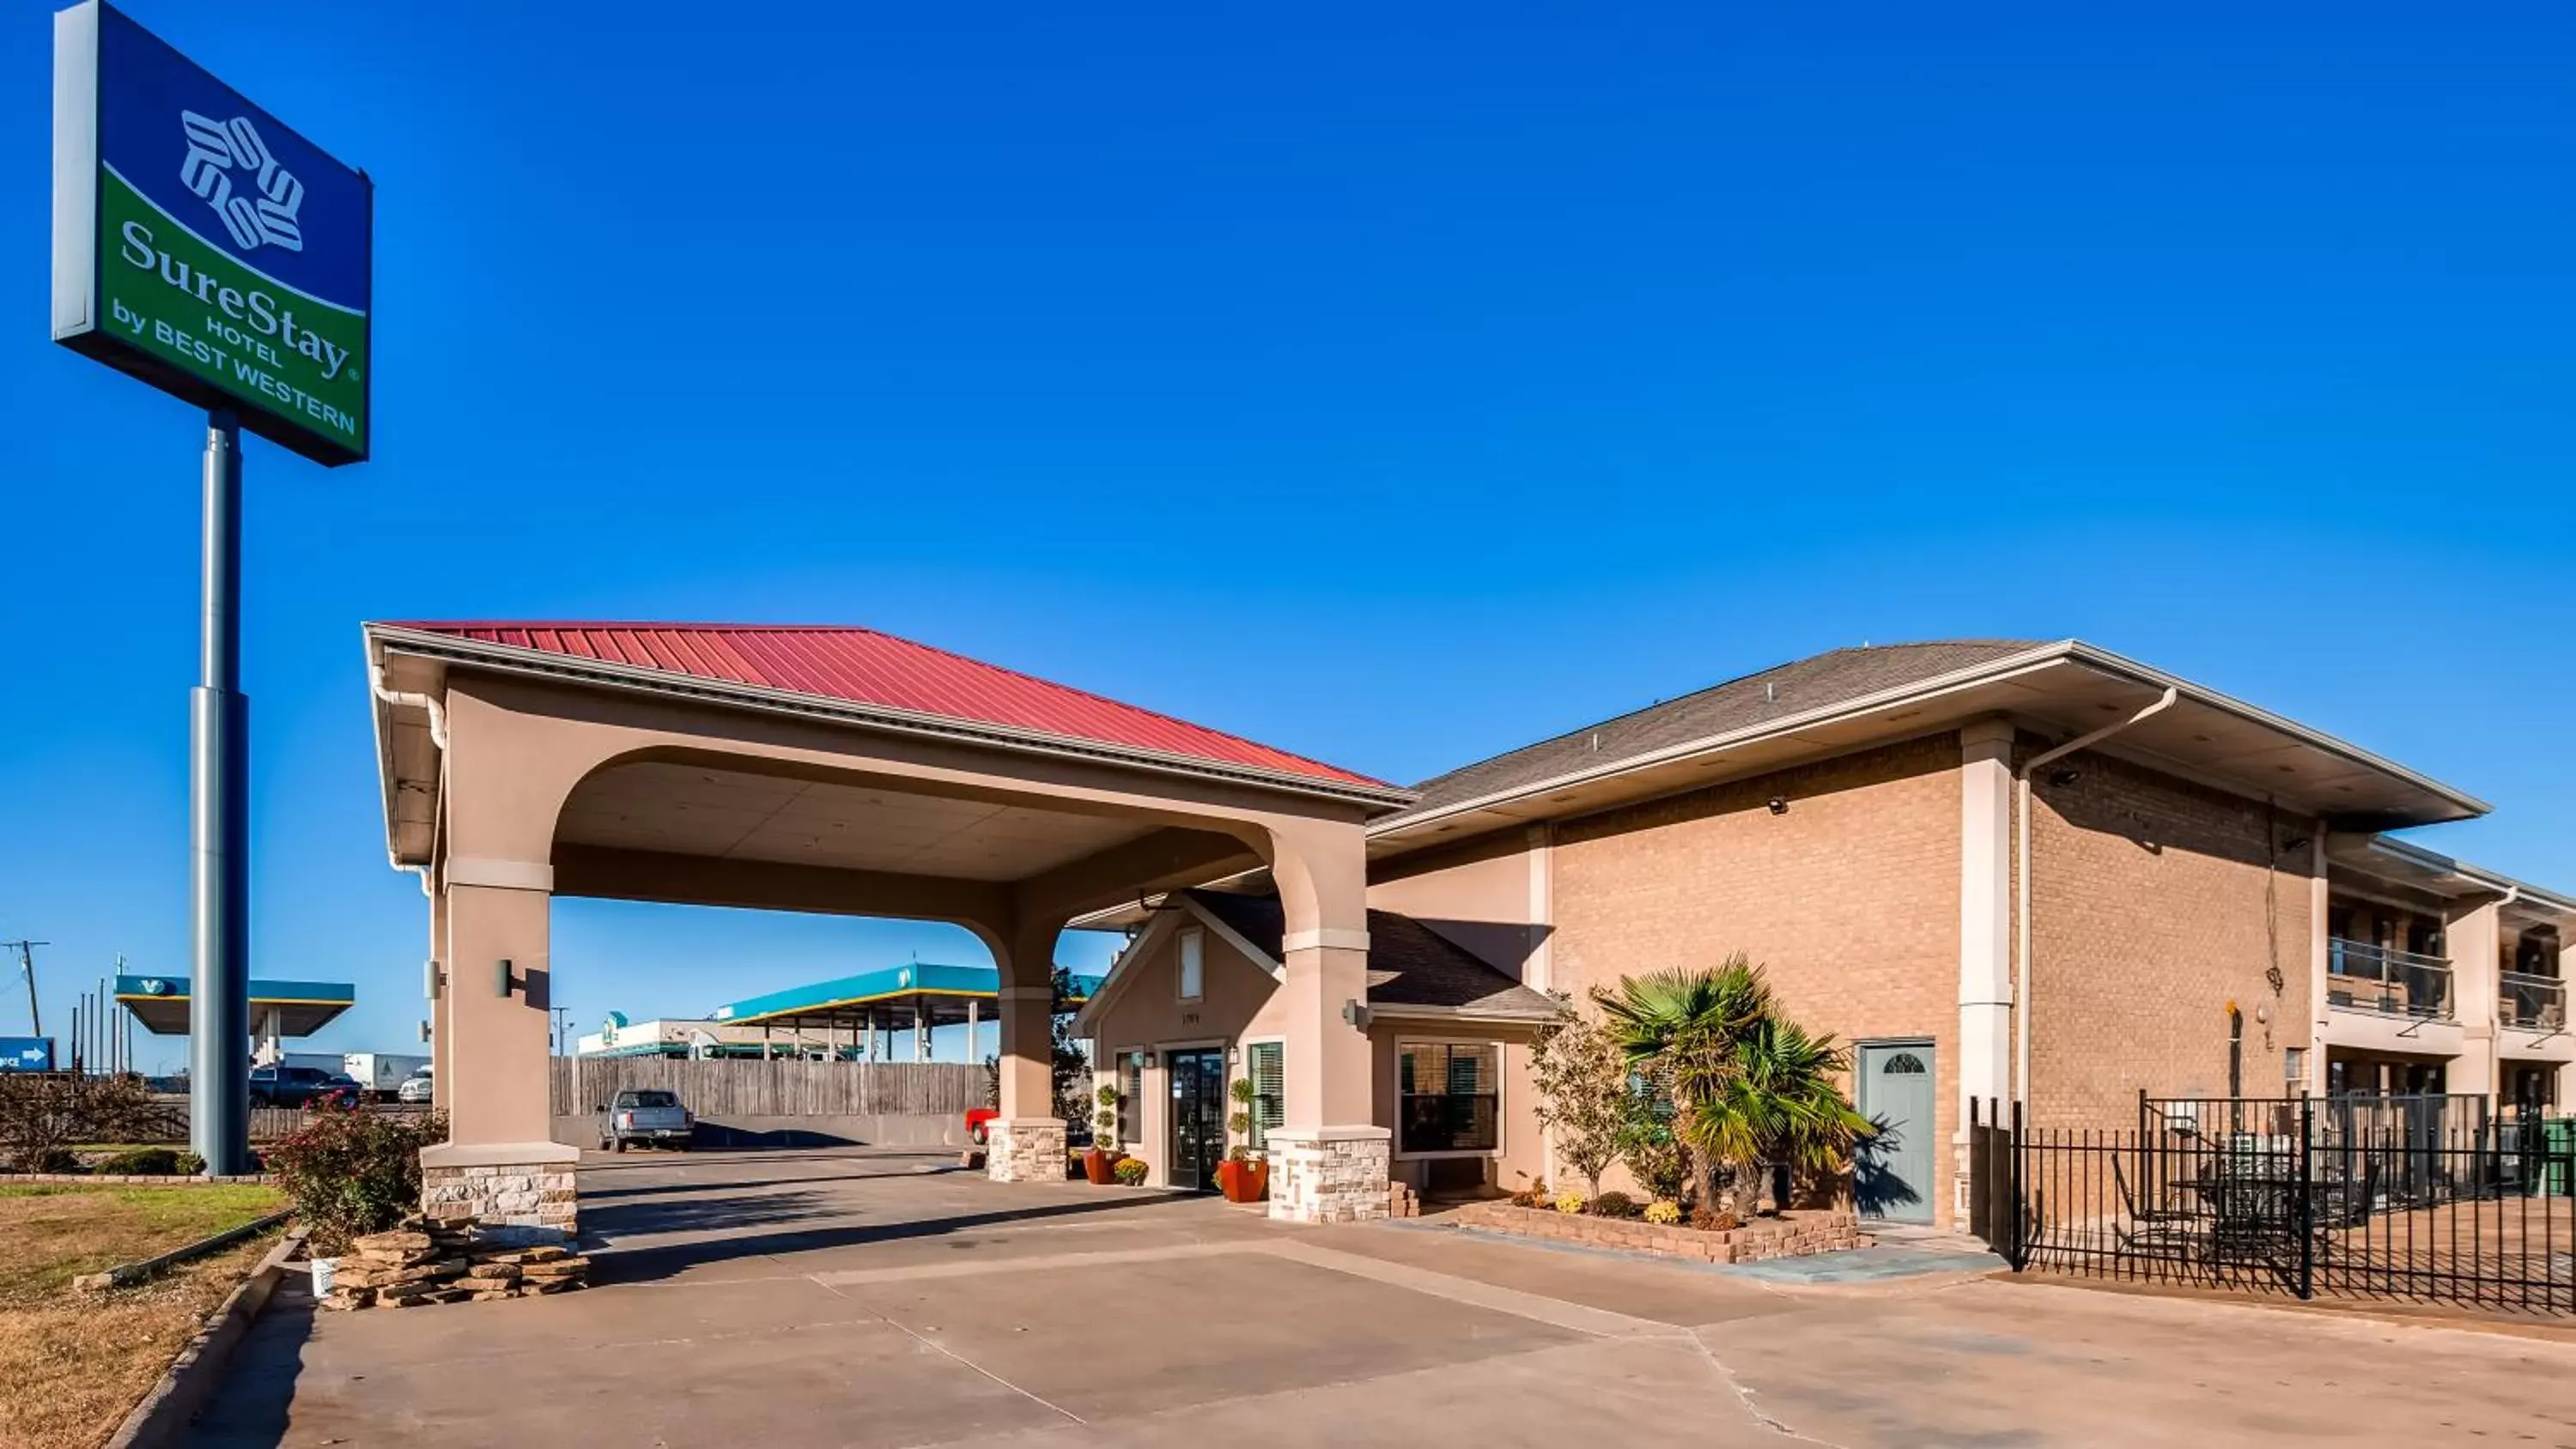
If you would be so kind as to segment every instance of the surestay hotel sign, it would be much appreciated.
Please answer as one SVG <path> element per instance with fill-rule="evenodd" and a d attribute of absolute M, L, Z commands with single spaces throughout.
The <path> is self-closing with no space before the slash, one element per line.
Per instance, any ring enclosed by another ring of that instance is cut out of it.
<path fill-rule="evenodd" d="M 55 340 L 202 407 L 235 409 L 246 428 L 326 465 L 363 461 L 370 451 L 372 362 L 370 351 L 373 185 L 364 173 L 340 163 L 101 0 L 89 0 L 55 15 L 52 328 Z"/>

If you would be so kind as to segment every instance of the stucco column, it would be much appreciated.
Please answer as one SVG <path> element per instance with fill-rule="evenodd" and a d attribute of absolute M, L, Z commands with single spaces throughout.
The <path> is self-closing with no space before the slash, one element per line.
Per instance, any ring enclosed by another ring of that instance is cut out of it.
<path fill-rule="evenodd" d="M 1357 824 L 1304 822 L 1278 832 L 1277 877 L 1284 911 L 1282 1003 L 1284 1044 L 1283 1125 L 1267 1134 L 1274 1173 L 1269 1212 L 1272 1217 L 1304 1221 L 1365 1221 L 1386 1216 L 1392 1133 L 1375 1121 L 1371 1047 L 1366 1032 L 1368 943 L 1364 838 Z"/>
<path fill-rule="evenodd" d="M 2450 1064 L 2445 1085 L 2449 1093 L 2486 1096 L 2492 1104 L 2499 1086 L 2498 1037 L 2502 926 L 2500 901 L 2490 900 L 2451 916 L 2445 925 L 2444 942 L 2452 972 L 2452 1002 L 2454 1014 L 2463 1029 L 2462 1051 Z"/>
<path fill-rule="evenodd" d="M 2012 799 L 2011 753 L 2015 734 L 2009 719 L 1993 718 L 1973 721 L 1961 730 L 1959 973 L 1958 977 L 1959 1053 L 1955 1183 L 1961 1212 L 1968 1183 L 1966 1157 L 1971 1100 L 2003 1103 L 2011 1094 L 2013 984 L 2011 903 Z"/>
<path fill-rule="evenodd" d="M 443 1110 L 449 1105 L 447 1084 L 450 1079 L 448 1045 L 451 1038 L 448 996 L 444 981 L 449 953 L 445 895 L 439 892 L 426 902 L 430 919 L 430 960 L 424 970 L 424 986 L 428 993 L 426 1005 L 431 1024 L 432 1105 Z"/>
<path fill-rule="evenodd" d="M 1053 954 L 1061 924 L 1028 924 L 999 939 L 987 934 L 1001 976 L 996 1011 L 998 1022 L 999 1115 L 987 1127 L 987 1173 L 993 1181 L 1063 1182 L 1067 1163 L 1066 1123 L 1056 1113 L 1052 1086 Z"/>
<path fill-rule="evenodd" d="M 2327 1043 L 2330 1021 L 2330 937 L 2331 915 L 2327 828 L 2320 822 L 2312 838 L 2312 866 L 2309 884 L 2311 924 L 2309 965 L 2311 1029 L 2308 1040 L 2305 1090 L 2312 1096 L 2325 1097 L 2329 1080 Z"/>
<path fill-rule="evenodd" d="M 476 1217 L 485 1224 L 523 1227 L 542 1237 L 572 1232 L 576 1226 L 575 1148 L 551 1141 L 549 998 L 550 873 L 542 864 L 485 860 L 452 873 L 444 895 L 449 950 L 443 999 L 447 1007 L 446 1049 L 440 1084 L 448 1115 L 449 1141 L 422 1152 L 424 1209 L 435 1218 Z"/>

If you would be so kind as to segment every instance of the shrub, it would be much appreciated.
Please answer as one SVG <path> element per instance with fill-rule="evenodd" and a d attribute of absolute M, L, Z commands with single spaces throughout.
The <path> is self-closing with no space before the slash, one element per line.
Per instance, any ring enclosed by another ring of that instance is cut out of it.
<path fill-rule="evenodd" d="M 1740 1226 L 1740 1221 L 1734 1212 L 1713 1210 L 1705 1205 L 1698 1205 L 1692 1209 L 1688 1224 L 1695 1230 L 1716 1232 L 1731 1231 Z"/>
<path fill-rule="evenodd" d="M 68 1148 L 52 1147 L 41 1150 L 31 1158 L 20 1159 L 28 1163 L 27 1171 L 47 1174 L 74 1174 L 83 1171 L 82 1166 L 77 1158 Z"/>
<path fill-rule="evenodd" d="M 420 1150 L 446 1139 L 444 1114 L 401 1116 L 370 1111 L 318 1113 L 267 1152 L 265 1161 L 291 1199 L 318 1247 L 326 1251 L 342 1248 L 353 1237 L 387 1229 L 419 1207 L 421 1192 Z"/>
<path fill-rule="evenodd" d="M 70 1167 L 48 1167 L 58 1151 L 78 1142 L 129 1141 L 156 1128 L 154 1103 L 140 1076 L 82 1077 L 61 1073 L 0 1073 L 0 1162 L 25 1171 L 69 1171 Z"/>
<path fill-rule="evenodd" d="M 172 1171 L 177 1174 L 187 1176 L 200 1176 L 207 1172 L 207 1163 L 203 1157 L 191 1151 L 178 1151 L 174 1157 Z"/>
<path fill-rule="evenodd" d="M 1652 1198 L 1678 1201 L 1691 1181 L 1690 1148 L 1675 1128 L 1676 1109 L 1648 1075 L 1641 1073 L 1628 1098 L 1627 1118 L 1620 1135 L 1620 1156 L 1644 1191 Z"/>
<path fill-rule="evenodd" d="M 1567 1190 L 1558 1194 L 1553 1201 L 1554 1210 L 1564 1214 L 1580 1214 L 1584 1209 L 1587 1201 L 1581 1193 Z"/>
<path fill-rule="evenodd" d="M 1683 1213 L 1679 1204 L 1673 1200 L 1659 1199 L 1647 1205 L 1643 1213 L 1644 1220 L 1651 1224 L 1666 1226 L 1676 1225 L 1683 1221 Z"/>
<path fill-rule="evenodd" d="M 1147 1177 L 1148 1167 L 1142 1159 L 1127 1157 L 1119 1159 L 1112 1172 L 1119 1183 L 1129 1186 L 1141 1186 Z"/>
<path fill-rule="evenodd" d="M 1509 1200 L 1513 1206 L 1525 1208 L 1542 1208 L 1550 1205 L 1547 1195 L 1541 1186 L 1528 1186 L 1515 1191 L 1510 1195 Z"/>
<path fill-rule="evenodd" d="M 146 1176 L 170 1175 L 178 1170 L 178 1152 L 168 1147 L 140 1147 L 118 1153 L 99 1163 L 94 1170 L 102 1174 Z"/>
<path fill-rule="evenodd" d="M 1113 1084 L 1103 1084 L 1097 1088 L 1096 1096 L 1099 1106 L 1094 1115 L 1093 1146 L 1102 1150 L 1115 1152 L 1118 1133 L 1118 1121 L 1117 1108 L 1120 1097 L 1119 1089 Z"/>
<path fill-rule="evenodd" d="M 1556 1018 L 1539 1035 L 1532 1048 L 1534 1111 L 1540 1124 L 1554 1135 L 1554 1158 L 1583 1178 L 1587 1186 L 1597 1192 L 1601 1175 L 1618 1155 L 1620 1134 L 1627 1114 L 1629 1068 L 1616 1040 L 1596 1023 L 1582 1017 L 1568 1002 L 1559 999 Z"/>
<path fill-rule="evenodd" d="M 1631 1218 L 1637 1216 L 1639 1210 L 1637 1205 L 1628 1194 L 1614 1190 L 1601 1194 L 1593 1200 L 1588 1209 L 1593 1215 L 1612 1218 Z"/>

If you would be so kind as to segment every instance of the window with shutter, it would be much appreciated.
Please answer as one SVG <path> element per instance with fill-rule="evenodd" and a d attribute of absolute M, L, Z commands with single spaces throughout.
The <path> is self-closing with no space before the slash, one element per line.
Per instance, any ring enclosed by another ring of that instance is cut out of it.
<path fill-rule="evenodd" d="M 1398 1150 L 1405 1152 L 1494 1151 L 1499 1142 L 1498 1046 L 1491 1043 L 1401 1043 L 1398 1056 L 1399 1118 Z"/>
<path fill-rule="evenodd" d="M 1143 1101 L 1143 1072 L 1140 1052 L 1131 1051 L 1123 1055 L 1120 1092 L 1118 1133 L 1120 1144 L 1140 1143 L 1142 1139 L 1141 1109 Z"/>
<path fill-rule="evenodd" d="M 1249 1114 L 1253 1122 L 1250 1144 L 1256 1150 L 1266 1150 L 1267 1133 L 1284 1121 L 1284 1042 L 1270 1041 L 1253 1043 L 1248 1047 L 1249 1075 L 1254 1087 L 1254 1100 Z"/>

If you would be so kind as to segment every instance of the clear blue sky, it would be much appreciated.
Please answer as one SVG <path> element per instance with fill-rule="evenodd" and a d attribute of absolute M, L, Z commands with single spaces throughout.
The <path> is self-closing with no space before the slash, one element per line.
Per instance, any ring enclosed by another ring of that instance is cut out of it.
<path fill-rule="evenodd" d="M 2564 889 L 2576 887 L 2576 588 L 2570 582 L 2576 345 L 2576 13 L 2557 5 L 2089 7 L 1313 6 L 1243 18 L 1172 8 L 234 4 L 133 0 L 137 18 L 379 180 L 377 462 L 336 473 L 251 445 L 247 676 L 255 714 L 255 965 L 262 974 L 354 980 L 365 1003 L 320 1045 L 401 1050 L 416 1019 L 424 903 L 384 862 L 357 625 L 363 618 L 465 616 L 851 621 L 918 637 L 1404 781 L 1778 660 L 1864 639 L 2080 635 L 2341 734 L 2499 804 L 2427 843 Z M 49 1021 L 121 951 L 149 970 L 184 971 L 186 703 L 194 662 L 196 416 L 45 339 L 49 5 L 10 0 L 0 11 L 0 644 L 0 935 L 49 937 Z M 904 957 L 974 959 L 963 935 L 926 927 L 560 903 L 555 977 L 578 1019 L 666 1013 Z"/>

